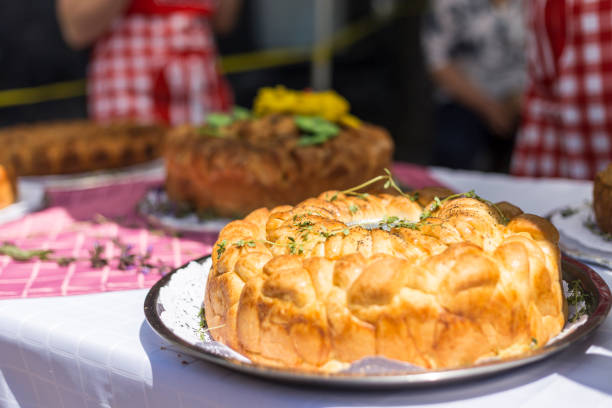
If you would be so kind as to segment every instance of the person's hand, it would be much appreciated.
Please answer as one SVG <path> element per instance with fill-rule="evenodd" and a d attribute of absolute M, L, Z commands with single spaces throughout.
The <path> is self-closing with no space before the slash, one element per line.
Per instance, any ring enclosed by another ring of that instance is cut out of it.
<path fill-rule="evenodd" d="M 505 138 L 510 137 L 513 128 L 515 124 L 516 116 L 515 111 L 506 105 L 492 100 L 486 107 L 484 112 L 484 117 L 491 131 L 496 135 Z"/>

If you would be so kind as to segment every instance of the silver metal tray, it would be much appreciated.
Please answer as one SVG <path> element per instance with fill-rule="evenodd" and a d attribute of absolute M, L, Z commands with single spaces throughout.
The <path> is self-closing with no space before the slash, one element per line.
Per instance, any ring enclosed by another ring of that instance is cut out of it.
<path fill-rule="evenodd" d="M 292 370 L 247 363 L 230 358 L 224 358 L 210 353 L 187 342 L 176 335 L 162 323 L 158 298 L 160 289 L 167 284 L 173 272 L 165 276 L 152 287 L 145 298 L 144 310 L 147 321 L 157 334 L 186 353 L 221 366 L 250 375 L 287 382 L 336 387 L 369 387 L 373 388 L 394 387 L 418 387 L 463 381 L 502 372 L 539 361 L 563 350 L 575 342 L 586 337 L 603 323 L 610 310 L 612 302 L 612 295 L 609 288 L 603 279 L 589 267 L 571 258 L 564 256 L 562 260 L 563 279 L 569 282 L 579 279 L 585 291 L 592 295 L 593 303 L 586 322 L 567 335 L 528 353 L 510 358 L 497 360 L 457 369 L 396 372 L 381 375 L 336 373 L 322 373 Z M 208 257 L 197 260 L 201 262 Z"/>
<path fill-rule="evenodd" d="M 196 233 L 218 233 L 232 220 L 228 218 L 216 217 L 209 217 L 205 219 L 200 219 L 195 212 L 190 211 L 180 215 L 175 214 L 173 208 L 177 205 L 170 200 L 163 187 L 151 188 L 140 201 L 137 207 L 138 212 L 148 220 L 151 224 L 164 229 L 177 232 Z"/>

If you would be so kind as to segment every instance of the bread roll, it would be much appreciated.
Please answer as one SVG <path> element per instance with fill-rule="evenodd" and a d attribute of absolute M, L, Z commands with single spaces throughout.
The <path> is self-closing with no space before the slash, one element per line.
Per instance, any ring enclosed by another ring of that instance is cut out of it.
<path fill-rule="evenodd" d="M 382 356 L 407 362 L 430 369 L 452 368 L 470 365 L 483 359 L 521 353 L 546 342 L 561 331 L 565 321 L 557 230 L 546 219 L 523 213 L 516 206 L 502 205 L 506 211 L 475 198 L 459 197 L 446 201 L 422 221 L 423 210 L 431 211 L 431 203 L 424 207 L 406 197 L 389 195 L 349 196 L 331 190 L 298 205 L 256 210 L 242 220 L 232 222 L 222 230 L 212 252 L 213 263 L 205 295 L 205 313 L 212 336 L 258 363 L 295 369 L 331 371 L 367 356 Z M 373 219 L 384 225 L 372 228 Z"/>

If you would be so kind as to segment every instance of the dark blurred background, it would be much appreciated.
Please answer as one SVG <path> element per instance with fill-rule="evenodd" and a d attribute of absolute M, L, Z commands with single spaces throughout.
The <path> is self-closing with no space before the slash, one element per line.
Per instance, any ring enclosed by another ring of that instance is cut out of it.
<path fill-rule="evenodd" d="M 396 159 L 427 165 L 430 158 L 431 134 L 431 88 L 424 69 L 419 36 L 420 20 L 426 0 L 401 1 L 393 0 L 334 0 L 334 31 L 355 25 L 351 43 L 337 50 L 333 55 L 331 87 L 351 102 L 353 113 L 364 120 L 386 127 L 392 134 L 396 142 Z M 0 91 L 48 84 L 85 78 L 88 51 L 76 52 L 68 48 L 61 37 L 56 17 L 54 0 L 0 1 Z M 314 0 L 246 0 L 237 27 L 230 35 L 217 39 L 222 56 L 283 47 L 310 47 L 314 41 Z M 303 62 L 229 73 L 228 78 L 234 90 L 237 104 L 249 107 L 259 87 L 282 84 L 290 88 L 302 89 L 311 86 L 311 63 Z M 56 100 L 15 106 L 0 105 L 0 127 L 18 123 L 54 119 L 87 117 L 86 99 L 83 95 Z"/>

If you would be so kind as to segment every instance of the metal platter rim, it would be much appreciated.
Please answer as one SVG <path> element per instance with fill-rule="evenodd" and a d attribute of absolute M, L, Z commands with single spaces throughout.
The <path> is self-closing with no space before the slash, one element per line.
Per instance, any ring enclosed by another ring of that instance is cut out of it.
<path fill-rule="evenodd" d="M 545 359 L 563 350 L 579 340 L 588 336 L 603 323 L 609 312 L 612 305 L 612 296 L 610 289 L 602 278 L 585 264 L 564 255 L 562 259 L 563 270 L 574 268 L 574 272 L 579 271 L 588 279 L 596 289 L 597 305 L 584 323 L 566 336 L 532 352 L 506 359 L 493 361 L 468 367 L 443 370 L 433 370 L 381 375 L 337 374 L 339 373 L 326 374 L 250 364 L 212 354 L 185 341 L 179 337 L 163 324 L 156 307 L 160 289 L 167 284 L 171 277 L 180 267 L 160 279 L 147 293 L 144 303 L 145 317 L 151 328 L 162 338 L 190 355 L 235 371 L 255 376 L 287 382 L 329 387 L 370 387 L 375 388 L 432 386 L 475 379 L 486 375 L 500 373 Z M 209 256 L 194 260 L 203 263 Z"/>

